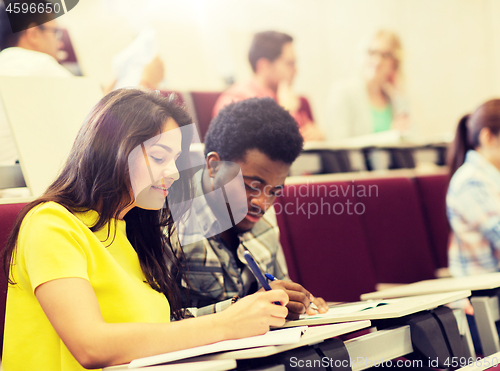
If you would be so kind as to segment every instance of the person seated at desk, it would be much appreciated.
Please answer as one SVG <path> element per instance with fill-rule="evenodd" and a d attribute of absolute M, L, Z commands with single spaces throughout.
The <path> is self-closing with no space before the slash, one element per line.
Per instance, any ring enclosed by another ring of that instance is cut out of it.
<path fill-rule="evenodd" d="M 323 140 L 323 135 L 313 121 L 309 104 L 305 98 L 298 97 L 292 89 L 293 80 L 296 73 L 296 66 L 293 39 L 290 35 L 274 31 L 263 31 L 255 34 L 249 52 L 248 58 L 253 71 L 253 76 L 251 80 L 244 83 L 238 83 L 233 85 L 218 98 L 213 109 L 213 118 L 225 106 L 230 103 L 253 97 L 271 97 L 291 113 L 298 123 L 301 133 L 306 141 L 318 141 Z"/>
<path fill-rule="evenodd" d="M 448 252 L 448 261 L 450 274 L 457 277 L 499 271 L 500 251 L 500 99 L 493 99 L 483 104 L 470 115 L 466 115 L 459 121 L 454 142 L 451 148 L 448 161 L 450 166 L 451 178 L 446 198 L 447 213 L 452 231 L 452 236 Z"/>
<path fill-rule="evenodd" d="M 0 7 L 0 76 L 26 76 L 69 77 L 73 76 L 69 71 L 58 63 L 56 59 L 58 51 L 62 46 L 60 39 L 61 33 L 56 21 L 52 19 L 52 13 L 35 13 L 18 18 L 19 26 L 25 30 L 13 34 L 4 3 Z M 0 102 L 0 165 L 13 165 L 19 158 L 14 140 Z"/>
<path fill-rule="evenodd" d="M 310 306 L 311 300 L 322 313 L 329 309 L 323 299 L 314 297 L 300 285 L 289 280 L 284 254 L 279 241 L 279 230 L 272 205 L 283 188 L 290 166 L 302 150 L 303 140 L 293 117 L 271 98 L 252 98 L 228 105 L 213 119 L 205 138 L 206 167 L 195 174 L 197 191 L 190 218 L 179 229 L 179 238 L 182 244 L 183 256 L 181 262 L 185 268 L 188 281 L 181 283 L 189 289 L 183 290 L 185 306 L 200 308 L 197 315 L 223 310 L 238 298 L 255 292 L 260 288 L 243 257 L 244 251 L 249 251 L 262 270 L 276 277 L 279 281 L 270 282 L 271 288 L 285 289 L 290 299 L 288 306 L 290 318 L 296 318 L 307 310 L 311 314 L 317 313 Z M 223 188 L 227 181 L 228 169 L 220 169 L 222 161 L 238 164 L 243 179 L 242 194 L 224 198 L 237 201 L 230 207 L 234 219 L 227 223 L 222 222 L 228 213 L 226 202 L 217 203 L 216 190 Z M 238 210 L 242 204 L 247 206 L 240 222 L 236 221 L 234 205 Z M 229 229 L 224 230 L 221 224 L 226 224 Z"/>
<path fill-rule="evenodd" d="M 17 15 L 11 12 L 11 17 L 15 17 L 16 26 L 23 31 L 13 33 L 4 3 L 0 3 L 0 76 L 21 76 L 62 78 L 75 77 L 72 73 L 60 64 L 56 58 L 63 45 L 61 41 L 62 31 L 54 17 L 54 13 L 21 13 Z M 14 140 L 0 101 L 0 165 L 13 165 L 19 158 Z M 152 89 L 163 79 L 163 63 L 156 57 L 152 62 L 145 66 L 142 75 L 140 85 Z M 29 3 L 46 8 L 53 5 L 45 0 L 36 0 Z M 112 90 L 113 84 L 103 89 L 105 94 Z"/>
<path fill-rule="evenodd" d="M 11 76 L 65 77 L 75 76 L 58 62 L 58 55 L 63 45 L 61 40 L 62 31 L 54 17 L 54 13 L 27 13 L 21 12 L 19 17 L 13 11 L 9 13 L 11 18 L 15 17 L 16 27 L 23 31 L 17 32 L 12 32 L 11 24 L 4 4 L 0 2 L 0 75 Z M 164 74 L 164 66 L 162 60 L 157 56 L 148 64 L 143 69 L 139 85 L 152 90 L 156 89 Z M 46 0 L 31 0 L 30 3 L 47 8 L 54 5 Z M 105 94 L 113 89 L 114 83 L 108 88 L 103 89 Z"/>
<path fill-rule="evenodd" d="M 60 174 L 43 195 L 21 210 L 3 254 L 4 270 L 9 279 L 7 299 L 2 370 L 81 370 L 127 363 L 134 359 L 267 332 L 271 326 L 283 326 L 287 312 L 288 297 L 283 290 L 275 290 L 248 296 L 221 313 L 169 323 L 171 318 L 181 319 L 185 312 L 181 309 L 179 288 L 166 264 L 178 265 L 171 247 L 175 238 L 173 219 L 166 199 L 185 200 L 192 193 L 190 173 L 178 169 L 189 169 L 189 148 L 192 137 L 193 121 L 184 110 L 156 92 L 146 92 L 134 89 L 119 89 L 105 96 L 88 115 L 76 139 L 67 161 Z"/>
<path fill-rule="evenodd" d="M 25 30 L 13 33 L 6 12 L 5 5 L 0 5 L 1 18 L 0 51 L 0 74 L 8 76 L 35 76 L 58 77 L 70 77 L 74 75 L 57 62 L 57 54 L 63 45 L 61 39 L 62 35 L 62 31 L 59 27 L 57 21 L 52 18 L 50 13 L 34 13 L 29 17 L 23 17 L 19 19 L 25 23 L 18 26 Z M 45 3 L 40 0 L 40 4 Z"/>
<path fill-rule="evenodd" d="M 399 38 L 393 31 L 379 30 L 371 38 L 364 57 L 363 70 L 362 76 L 335 83 L 332 88 L 327 105 L 327 120 L 324 130 L 329 141 L 338 141 L 346 138 L 371 134 L 391 130 L 397 130 L 403 132 L 409 129 L 409 120 L 408 105 L 402 91 L 402 46 Z"/>

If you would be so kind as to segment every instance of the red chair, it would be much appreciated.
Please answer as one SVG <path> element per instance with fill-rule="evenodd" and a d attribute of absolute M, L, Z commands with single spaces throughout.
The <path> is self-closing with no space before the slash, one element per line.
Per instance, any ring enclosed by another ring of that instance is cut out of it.
<path fill-rule="evenodd" d="M 346 210 L 342 213 L 338 204 L 346 205 L 347 201 L 356 202 L 350 193 L 345 196 L 341 193 L 337 196 L 331 197 L 329 193 L 333 186 L 344 187 L 348 184 L 344 182 L 333 182 L 329 183 L 290 185 L 286 186 L 283 194 L 275 205 L 277 215 L 285 220 L 284 227 L 281 231 L 281 235 L 287 235 L 292 259 L 287 256 L 287 262 L 292 268 L 297 270 L 298 282 L 308 289 L 316 296 L 320 296 L 329 301 L 358 301 L 361 294 L 375 289 L 376 282 L 375 276 L 368 252 L 368 247 L 361 218 L 355 214 L 349 215 Z M 318 212 L 313 215 L 308 213 L 308 204 L 314 210 L 314 205 L 318 205 Z M 331 204 L 329 213 L 327 206 L 322 206 L 322 202 Z M 324 195 L 325 188 L 328 193 Z"/>
<path fill-rule="evenodd" d="M 436 266 L 424 220 L 418 193 L 412 178 L 408 177 L 384 178 L 359 180 L 354 182 L 357 201 L 364 204 L 365 208 L 364 212 L 361 216 L 367 238 L 370 255 L 378 283 L 408 283 L 435 278 Z M 361 192 L 365 188 L 365 195 Z"/>
<path fill-rule="evenodd" d="M 62 42 L 62 46 L 61 50 L 64 52 L 63 57 L 64 58 L 58 60 L 61 64 L 68 63 L 78 63 L 77 57 L 72 44 L 69 33 L 66 29 L 61 29 L 62 33 L 61 42 Z"/>
<path fill-rule="evenodd" d="M 284 214 L 280 212 L 280 214 L 276 216 L 278 224 L 280 231 L 280 242 L 283 249 L 287 265 L 288 271 L 289 276 L 292 281 L 297 282 L 302 282 L 299 273 L 293 252 L 292 246 L 290 242 L 289 230 L 286 221 Z M 282 206 L 279 198 L 278 197 L 276 206 Z"/>
<path fill-rule="evenodd" d="M 0 251 L 3 251 L 6 245 L 8 237 L 13 227 L 16 217 L 19 212 L 27 203 L 15 203 L 13 204 L 0 204 Z M 6 304 L 7 287 L 8 287 L 6 278 L 3 273 L 3 269 L 0 273 L 0 336 L 0 356 L 3 349 L 3 342 L 4 324 Z M 3 261 L 0 261 L 2 267 L 3 268 Z"/>
<path fill-rule="evenodd" d="M 433 253 L 436 264 L 438 268 L 444 268 L 448 266 L 447 252 L 450 232 L 451 232 L 446 213 L 446 196 L 449 183 L 449 177 L 446 173 L 442 175 L 435 175 L 417 176 L 415 180 L 422 204 L 424 219 L 428 229 Z"/>
<path fill-rule="evenodd" d="M 214 107 L 217 100 L 221 94 L 221 92 L 191 92 L 191 95 L 193 102 L 196 114 L 198 121 L 198 125 L 200 133 L 200 138 L 203 142 L 204 138 L 212 119 L 213 106 Z"/>
<path fill-rule="evenodd" d="M 62 43 L 62 47 L 58 53 L 58 60 L 60 64 L 66 68 L 72 73 L 77 76 L 82 76 L 82 71 L 80 66 L 68 32 L 66 29 L 61 29 L 62 33 L 61 41 Z"/>

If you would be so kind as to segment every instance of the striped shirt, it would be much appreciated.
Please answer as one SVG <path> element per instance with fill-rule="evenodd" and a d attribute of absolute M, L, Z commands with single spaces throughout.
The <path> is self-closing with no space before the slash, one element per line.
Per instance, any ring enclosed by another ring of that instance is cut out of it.
<path fill-rule="evenodd" d="M 451 180 L 446 199 L 448 217 L 453 233 L 449 249 L 449 265 L 450 273 L 454 276 L 464 276 L 499 271 L 500 251 L 500 171 L 480 154 L 473 150 L 467 152 L 465 163 L 456 171 Z"/>
<path fill-rule="evenodd" d="M 284 254 L 279 241 L 279 233 L 274 208 L 270 208 L 251 230 L 239 235 L 240 243 L 236 250 L 236 256 L 224 243 L 219 234 L 213 235 L 213 231 L 224 231 L 207 202 L 201 187 L 202 170 L 195 175 L 195 181 L 197 188 L 190 213 L 196 217 L 191 217 L 183 224 L 178 226 L 179 240 L 183 242 L 184 259 L 180 254 L 190 288 L 189 295 L 183 290 L 184 304 L 189 307 L 197 307 L 210 306 L 210 312 L 222 310 L 229 306 L 231 298 L 236 295 L 242 297 L 258 290 L 260 286 L 248 267 L 243 255 L 244 251 L 248 250 L 252 255 L 262 271 L 269 273 L 281 280 L 288 280 L 288 274 Z M 181 284 L 185 289 L 189 285 L 182 280 Z M 214 304 L 221 301 L 226 301 L 223 306 Z"/>

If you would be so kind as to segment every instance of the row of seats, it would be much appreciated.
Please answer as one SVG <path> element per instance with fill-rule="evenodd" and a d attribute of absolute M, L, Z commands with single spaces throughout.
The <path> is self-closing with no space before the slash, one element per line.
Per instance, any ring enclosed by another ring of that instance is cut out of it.
<path fill-rule="evenodd" d="M 300 165 L 300 158 L 292 169 L 292 173 L 299 175 L 306 174 L 324 174 L 371 170 L 414 168 L 422 162 L 431 162 L 439 166 L 445 165 L 446 143 L 412 146 L 364 146 L 348 149 L 344 148 L 332 149 L 327 147 L 319 149 L 306 148 L 304 152 L 305 167 Z M 202 142 L 212 119 L 213 107 L 222 92 L 188 92 L 160 91 L 165 96 L 173 95 L 176 102 L 181 105 L 185 105 L 188 111 L 198 126 Z M 300 97 L 301 108 L 313 121 L 313 116 L 309 103 L 306 98 Z M 310 158 L 317 155 L 317 158 Z"/>
<path fill-rule="evenodd" d="M 174 95 L 176 103 L 181 105 L 185 105 L 188 111 L 192 117 L 195 123 L 197 123 L 200 136 L 200 139 L 203 140 L 207 131 L 212 118 L 213 107 L 214 107 L 217 100 L 221 94 L 221 92 L 194 92 L 184 93 L 172 91 L 161 91 L 160 93 L 165 96 Z"/>
<path fill-rule="evenodd" d="M 374 291 L 379 283 L 408 283 L 434 278 L 437 269 L 447 267 L 447 245 L 450 231 L 446 216 L 445 199 L 449 176 L 445 170 L 426 174 L 421 174 L 411 170 L 394 170 L 380 174 L 379 172 L 324 175 L 288 178 L 282 197 L 277 198 L 275 208 L 281 233 L 280 237 L 284 250 L 292 280 L 300 282 L 316 295 L 331 301 L 357 301 L 362 293 Z"/>
<path fill-rule="evenodd" d="M 188 111 L 198 126 L 201 140 L 203 141 L 204 138 L 212 119 L 213 109 L 217 100 L 222 93 L 223 92 L 201 92 L 197 91 L 189 92 L 161 91 L 160 93 L 165 96 L 169 96 L 173 94 L 177 103 L 181 105 L 185 105 Z M 299 97 L 300 101 L 300 110 L 306 113 L 306 114 L 312 121 L 313 117 L 310 105 L 308 101 L 305 97 Z"/>
<path fill-rule="evenodd" d="M 329 174 L 334 173 L 343 173 L 357 171 L 366 171 L 400 169 L 411 169 L 423 165 L 433 164 L 439 166 L 445 165 L 445 161 L 447 144 L 444 143 L 412 146 L 406 145 L 404 147 L 396 146 L 362 146 L 350 148 L 328 148 L 327 142 L 323 148 L 305 148 L 301 155 L 293 165 L 291 170 L 293 175 Z"/>

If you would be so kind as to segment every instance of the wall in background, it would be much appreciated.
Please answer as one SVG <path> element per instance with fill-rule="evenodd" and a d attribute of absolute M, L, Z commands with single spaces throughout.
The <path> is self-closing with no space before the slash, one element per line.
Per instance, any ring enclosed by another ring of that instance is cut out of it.
<path fill-rule="evenodd" d="M 310 99 L 317 121 L 324 122 L 326 113 L 326 98 L 332 83 L 357 73 L 361 52 L 361 40 L 379 27 L 396 30 L 400 35 L 405 49 L 404 65 L 407 90 L 411 105 L 413 122 L 419 134 L 429 136 L 452 131 L 460 117 L 486 99 L 500 95 L 500 2 L 496 0 L 285 0 L 135 0 L 83 0 L 69 13 L 59 20 L 69 30 L 84 73 L 104 84 L 112 81 L 112 57 L 132 41 L 139 31 L 145 27 L 153 27 L 157 33 L 161 56 L 165 63 L 167 83 L 171 90 L 221 90 L 225 88 L 224 77 L 234 76 L 237 81 L 246 79 L 252 74 L 246 58 L 249 43 L 254 32 L 267 29 L 274 29 L 294 35 L 298 66 L 295 89 Z"/>

